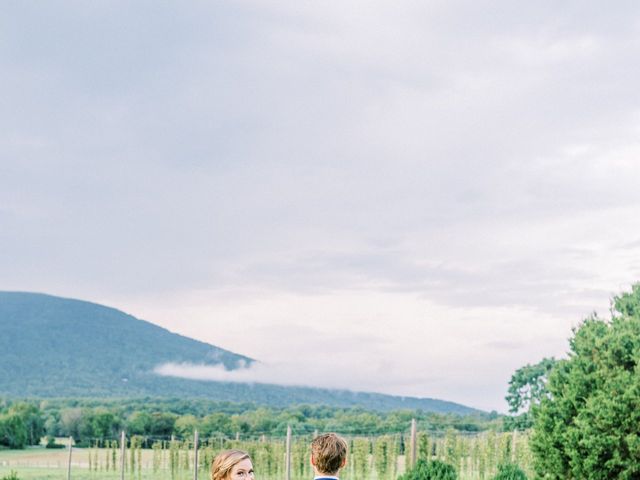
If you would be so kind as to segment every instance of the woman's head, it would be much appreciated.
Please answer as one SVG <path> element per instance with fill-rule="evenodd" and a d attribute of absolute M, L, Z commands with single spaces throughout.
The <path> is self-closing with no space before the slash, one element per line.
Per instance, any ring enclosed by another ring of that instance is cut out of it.
<path fill-rule="evenodd" d="M 253 480 L 253 466 L 249 455 L 247 452 L 239 450 L 227 450 L 219 453 L 213 460 L 211 468 L 211 480 Z"/>

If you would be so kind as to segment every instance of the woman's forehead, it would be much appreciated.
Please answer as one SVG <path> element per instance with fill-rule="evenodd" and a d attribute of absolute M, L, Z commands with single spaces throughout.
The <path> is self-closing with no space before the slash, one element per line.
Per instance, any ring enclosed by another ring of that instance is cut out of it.
<path fill-rule="evenodd" d="M 238 470 L 239 469 L 250 469 L 252 468 L 252 464 L 251 460 L 247 458 L 248 459 L 244 459 L 237 463 L 234 467 L 234 469 Z"/>

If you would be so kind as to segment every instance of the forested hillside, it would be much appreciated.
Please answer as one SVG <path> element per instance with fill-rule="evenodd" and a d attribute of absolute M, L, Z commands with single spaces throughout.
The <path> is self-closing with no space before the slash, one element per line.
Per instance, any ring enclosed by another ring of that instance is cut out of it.
<path fill-rule="evenodd" d="M 3 360 L 0 364 L 0 391 L 8 394 L 58 396 L 65 395 L 119 395 L 153 390 L 158 379 L 151 372 L 156 365 L 167 362 L 188 362 L 213 365 L 221 364 L 230 369 L 253 362 L 250 358 L 227 351 L 212 345 L 181 336 L 115 309 L 88 302 L 30 293 L 0 292 L 0 348 Z"/>
<path fill-rule="evenodd" d="M 191 380 L 158 376 L 153 371 L 154 367 L 167 362 L 186 362 L 212 365 L 221 364 L 230 370 L 257 361 L 199 341 L 181 336 L 115 309 L 88 302 L 30 293 L 0 292 L 0 350 L 2 354 L 0 365 L 0 395 L 11 397 L 168 397 L 205 398 L 219 401 L 248 402 L 272 406 L 283 406 L 301 404 L 322 404 L 342 407 L 357 406 L 378 410 L 411 409 L 445 413 L 469 414 L 478 410 L 451 402 L 426 398 L 398 397 L 380 394 L 300 387 Z"/>

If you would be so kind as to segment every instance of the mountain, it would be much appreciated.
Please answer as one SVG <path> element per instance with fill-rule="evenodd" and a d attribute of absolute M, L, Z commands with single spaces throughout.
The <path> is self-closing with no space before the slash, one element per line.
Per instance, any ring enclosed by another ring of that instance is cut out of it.
<path fill-rule="evenodd" d="M 426 398 L 400 397 L 382 394 L 300 387 L 191 380 L 159 376 L 152 372 L 155 367 L 166 362 L 221 365 L 230 370 L 250 365 L 257 360 L 176 334 L 113 308 L 83 301 L 33 293 L 13 292 L 0 292 L 0 396 L 19 397 L 138 397 L 144 396 L 204 398 L 222 401 L 251 402 L 274 406 L 298 404 L 323 404 L 342 407 L 357 406 L 378 410 L 403 409 L 420 409 L 433 412 L 462 414 L 479 413 L 475 409 L 451 402 Z"/>

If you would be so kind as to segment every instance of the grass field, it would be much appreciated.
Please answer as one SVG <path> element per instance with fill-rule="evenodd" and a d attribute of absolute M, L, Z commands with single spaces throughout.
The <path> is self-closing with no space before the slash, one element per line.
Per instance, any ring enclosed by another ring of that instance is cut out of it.
<path fill-rule="evenodd" d="M 21 480 L 66 480 L 68 472 L 68 461 L 69 453 L 68 449 L 46 449 L 42 447 L 31 447 L 24 450 L 0 450 L 0 479 L 15 470 Z M 85 480 L 115 480 L 120 479 L 121 475 L 119 471 L 110 470 L 106 471 L 103 463 L 98 462 L 98 470 L 90 469 L 90 455 L 106 458 L 109 451 L 105 449 L 88 449 L 74 448 L 72 452 L 71 465 L 71 478 Z M 172 479 L 170 470 L 164 465 L 154 473 L 152 463 L 152 450 L 141 450 L 141 468 L 130 472 L 125 472 L 125 478 L 129 480 L 168 480 Z M 177 480 L 193 479 L 193 472 L 185 471 L 177 471 L 173 478 Z M 199 478 L 207 479 L 206 472 L 200 472 Z"/>
<path fill-rule="evenodd" d="M 10 474 L 12 471 L 16 472 L 20 480 L 67 480 L 67 472 L 66 468 L 56 469 L 48 468 L 28 467 L 10 468 L 0 466 L 0 478 Z M 91 472 L 86 469 L 72 469 L 71 474 L 71 478 L 75 480 L 120 480 L 120 472 Z M 124 479 L 131 480 L 171 480 L 172 476 L 168 473 L 155 474 L 151 471 L 143 471 L 139 477 L 137 473 L 134 475 L 126 474 Z M 175 480 L 189 480 L 193 479 L 193 474 L 181 473 L 174 477 Z M 206 472 L 199 475 L 199 479 L 207 480 Z"/>

